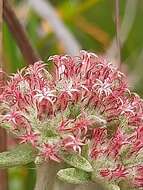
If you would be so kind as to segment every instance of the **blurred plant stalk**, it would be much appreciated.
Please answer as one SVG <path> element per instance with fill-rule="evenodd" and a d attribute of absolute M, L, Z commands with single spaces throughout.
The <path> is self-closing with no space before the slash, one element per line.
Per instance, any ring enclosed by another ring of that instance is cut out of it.
<path fill-rule="evenodd" d="M 72 34 L 65 26 L 63 22 L 60 18 L 55 9 L 51 4 L 49 1 L 41 0 L 28 0 L 28 2 L 33 9 L 44 19 L 49 23 L 53 30 L 56 36 L 59 41 L 63 45 L 65 53 L 72 55 L 76 55 L 80 50 L 81 49 L 80 45 L 73 35 Z"/>
<path fill-rule="evenodd" d="M 119 0 L 116 0 L 115 3 L 115 19 L 116 33 L 116 39 L 117 53 L 117 60 L 119 68 L 121 67 L 121 50 L 120 35 L 120 4 Z"/>
<path fill-rule="evenodd" d="M 40 57 L 37 52 L 32 45 L 29 39 L 28 38 L 26 33 L 23 27 L 19 21 L 15 13 L 11 7 L 10 3 L 6 0 L 4 2 L 4 8 L 3 15 L 4 19 L 6 22 L 10 31 L 15 39 L 17 44 L 18 45 L 21 52 L 27 64 L 32 64 L 40 59 Z"/>

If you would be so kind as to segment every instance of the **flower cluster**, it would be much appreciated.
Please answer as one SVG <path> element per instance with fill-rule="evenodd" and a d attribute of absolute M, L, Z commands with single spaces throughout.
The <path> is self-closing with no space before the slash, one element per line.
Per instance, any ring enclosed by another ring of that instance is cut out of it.
<path fill-rule="evenodd" d="M 5 86 L 1 86 L 2 91 L 0 95 L 0 104 L 5 108 L 5 112 L 0 114 L 0 121 L 2 125 L 6 125 L 11 132 L 19 138 L 20 143 L 29 143 L 36 147 L 39 152 L 39 156 L 43 159 L 47 160 L 49 159 L 57 162 L 61 162 L 60 153 L 61 149 L 68 152 L 76 152 L 80 155 L 84 146 L 89 145 L 88 158 L 95 168 L 97 177 L 101 179 L 113 182 L 119 182 L 123 180 L 129 180 L 132 187 L 143 188 L 143 182 L 143 101 L 137 94 L 131 93 L 127 86 L 126 77 L 112 64 L 102 57 L 98 57 L 96 54 L 87 52 L 82 50 L 79 56 L 72 57 L 67 55 L 60 56 L 60 55 L 51 56 L 48 60 L 54 63 L 54 71 L 51 76 L 45 68 L 47 66 L 41 62 L 36 62 L 35 64 L 23 69 L 10 77 Z"/>

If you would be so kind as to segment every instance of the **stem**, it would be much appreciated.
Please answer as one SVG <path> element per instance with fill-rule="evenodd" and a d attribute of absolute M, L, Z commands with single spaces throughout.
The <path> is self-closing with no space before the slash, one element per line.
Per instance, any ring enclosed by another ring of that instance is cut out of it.
<path fill-rule="evenodd" d="M 65 26 L 63 22 L 60 18 L 55 9 L 51 4 L 50 1 L 46 0 L 28 0 L 29 3 L 32 7 L 44 20 L 48 22 L 49 26 L 50 24 L 54 32 L 57 37 L 57 38 L 61 43 L 63 46 L 66 53 L 72 55 L 77 55 L 79 52 L 81 48 L 79 44 L 75 38 L 72 34 Z"/>
<path fill-rule="evenodd" d="M 120 10 L 119 0 L 115 0 L 115 18 L 116 32 L 116 42 L 118 54 L 118 58 L 117 56 L 119 68 L 121 67 L 121 51 L 120 36 L 120 17 L 119 19 L 120 15 L 120 12 L 119 14 Z"/>
<path fill-rule="evenodd" d="M 37 52 L 32 45 L 23 27 L 19 21 L 15 13 L 11 7 L 10 3 L 6 0 L 4 0 L 4 8 L 3 15 L 4 19 L 6 22 L 8 26 L 10 31 L 13 35 L 20 49 L 22 54 L 23 54 L 25 61 L 26 59 L 27 64 L 32 64 L 37 61 L 39 61 L 40 57 Z"/>
<path fill-rule="evenodd" d="M 53 190 L 55 182 L 56 175 L 59 167 L 57 164 L 50 161 L 49 163 L 42 163 L 42 164 L 37 166 L 37 178 L 35 188 L 35 190 Z"/>
<path fill-rule="evenodd" d="M 8 174 L 7 169 L 0 169 L 0 190 L 8 190 Z M 0 152 L 2 152 L 6 150 L 7 146 L 7 139 L 6 130 L 2 128 L 1 127 L 0 125 Z"/>
<path fill-rule="evenodd" d="M 65 182 L 59 181 L 61 180 L 56 180 L 56 181 L 55 185 L 54 190 L 76 190 L 74 189 L 78 186 L 77 185 L 71 184 Z"/>

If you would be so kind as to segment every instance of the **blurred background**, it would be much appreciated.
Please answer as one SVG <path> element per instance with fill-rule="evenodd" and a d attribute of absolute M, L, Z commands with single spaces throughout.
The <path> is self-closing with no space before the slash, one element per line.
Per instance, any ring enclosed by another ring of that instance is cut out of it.
<path fill-rule="evenodd" d="M 143 94 L 143 1 L 139 0 L 119 0 L 119 17 L 120 23 L 118 24 L 120 41 L 121 57 L 119 57 L 119 47 L 116 46 L 116 40 L 117 32 L 116 27 L 115 0 L 38 0 L 9 0 L 9 5 L 15 13 L 22 27 L 25 29 L 28 41 L 31 43 L 35 53 L 34 55 L 46 62 L 50 55 L 67 53 L 72 54 L 78 54 L 79 49 L 82 49 L 94 52 L 98 54 L 104 55 L 115 64 L 119 64 L 119 60 L 121 60 L 121 70 L 127 74 L 130 88 L 133 89 L 142 96 Z M 17 30 L 16 31 L 10 29 L 7 23 L 7 19 L 4 19 L 3 24 L 3 54 L 4 68 L 8 73 L 12 73 L 21 68 L 29 64 L 28 57 L 26 60 L 25 51 L 22 47 L 28 50 L 24 43 L 26 42 L 21 34 L 21 31 Z M 35 179 L 35 172 L 34 165 L 30 164 L 24 167 L 9 169 L 9 190 L 33 190 Z M 19 45 L 18 40 L 23 44 Z M 50 70 L 50 65 L 48 65 Z"/>

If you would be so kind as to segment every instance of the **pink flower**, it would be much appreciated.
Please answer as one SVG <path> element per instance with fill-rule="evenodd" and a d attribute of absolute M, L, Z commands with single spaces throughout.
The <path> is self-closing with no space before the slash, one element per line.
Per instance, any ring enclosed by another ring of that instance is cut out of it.
<path fill-rule="evenodd" d="M 110 96 L 108 95 L 112 94 L 112 85 L 113 87 L 112 83 L 110 83 L 106 80 L 104 80 L 104 82 L 98 79 L 96 79 L 96 82 L 93 86 L 94 91 L 97 91 L 99 95 L 100 96 L 105 95 L 106 96 Z"/>
<path fill-rule="evenodd" d="M 138 127 L 135 132 L 135 134 L 131 137 L 134 138 L 131 149 L 131 153 L 138 153 L 142 148 L 143 150 L 143 126 L 139 127 Z"/>
<path fill-rule="evenodd" d="M 87 132 L 89 127 L 92 126 L 93 122 L 92 121 L 88 119 L 81 118 L 77 120 L 74 122 L 74 127 L 72 128 L 73 132 L 76 132 L 76 130 L 78 134 L 79 133 L 83 132 L 83 135 L 86 135 Z"/>
<path fill-rule="evenodd" d="M 82 72 L 80 73 L 85 74 L 93 68 L 94 66 L 93 62 L 99 57 L 96 55 L 97 54 L 87 52 L 83 50 L 81 50 L 80 53 L 80 59 L 81 63 L 80 61 L 81 67 L 80 65 L 81 71 Z"/>
<path fill-rule="evenodd" d="M 25 75 L 31 75 L 37 77 L 42 77 L 43 72 L 47 70 L 45 70 L 45 64 L 41 61 L 37 61 L 39 62 L 35 62 L 34 65 L 30 65 L 27 69 L 27 73 L 26 71 Z"/>
<path fill-rule="evenodd" d="M 104 128 L 95 128 L 93 131 L 92 135 L 94 136 L 92 136 L 93 140 L 94 146 L 98 146 L 96 145 L 101 144 L 104 142 L 104 139 L 107 134 L 107 130 Z"/>
<path fill-rule="evenodd" d="M 73 93 L 77 92 L 78 94 L 79 91 L 75 86 L 73 81 L 71 80 L 65 80 L 67 81 L 63 80 L 59 82 L 61 83 L 57 84 L 60 86 L 57 86 L 59 92 L 68 94 L 71 99 L 72 99 Z"/>
<path fill-rule="evenodd" d="M 133 186 L 137 187 L 138 188 L 143 187 L 143 165 L 139 165 L 135 167 L 135 175 L 133 179 Z"/>
<path fill-rule="evenodd" d="M 16 118 L 21 115 L 20 114 L 19 112 L 14 112 L 14 111 L 10 113 L 9 113 L 4 116 L 4 120 L 5 120 L 14 124 L 14 125 L 18 124 L 16 122 Z"/>
<path fill-rule="evenodd" d="M 80 138 L 80 134 L 79 133 L 76 137 L 72 135 L 68 135 L 64 140 L 63 138 L 63 143 L 62 143 L 65 149 L 69 150 L 73 150 L 74 152 L 78 152 L 80 155 L 81 151 L 81 146 L 82 146 L 85 144 L 83 143 L 84 139 L 81 140 Z"/>
<path fill-rule="evenodd" d="M 110 180 L 112 173 L 110 170 L 111 169 L 106 168 L 108 169 L 101 169 L 100 174 L 102 177 L 108 177 Z"/>
<path fill-rule="evenodd" d="M 132 179 L 133 185 L 143 189 L 143 172 L 140 160 L 143 150 L 143 100 L 137 94 L 133 93 L 128 89 L 127 80 L 124 74 L 119 71 L 116 67 L 107 60 L 93 53 L 82 50 L 78 56 L 60 55 L 54 55 L 48 59 L 54 63 L 54 71 L 50 75 L 45 68 L 46 65 L 40 61 L 24 69 L 9 77 L 5 84 L 0 80 L 0 109 L 6 108 L 6 112 L 0 112 L 0 123 L 7 124 L 11 126 L 10 130 L 20 138 L 22 143 L 30 143 L 39 151 L 39 155 L 46 160 L 53 160 L 60 163 L 60 150 L 81 154 L 83 145 L 88 144 L 89 149 L 88 160 L 96 164 L 96 173 L 99 178 L 104 179 L 108 182 L 117 184 L 123 179 Z M 78 114 L 72 112 L 78 108 Z M 0 76 L 1 78 L 2 72 L 0 69 Z M 74 114 L 74 119 L 70 116 Z"/>
<path fill-rule="evenodd" d="M 34 97 L 38 102 L 40 102 L 44 99 L 46 99 L 53 104 L 52 98 L 53 99 L 54 98 L 55 100 L 56 96 L 54 94 L 55 91 L 53 90 L 48 89 L 50 88 L 44 88 L 41 90 L 37 90 L 39 89 L 35 90 L 35 94 L 36 93 Z"/>
<path fill-rule="evenodd" d="M 54 114 L 53 106 L 52 102 L 47 99 L 42 99 L 41 101 L 36 104 L 37 109 L 38 113 L 37 118 L 38 116 L 39 120 L 44 120 L 50 116 Z"/>
<path fill-rule="evenodd" d="M 36 142 L 37 144 L 39 134 L 34 132 L 30 130 L 31 131 L 27 131 L 24 135 L 22 135 L 19 137 L 20 141 L 20 143 L 30 143 L 34 146 L 36 146 Z"/>
<path fill-rule="evenodd" d="M 110 177 L 114 179 L 114 180 L 122 178 L 126 178 L 128 174 L 128 172 L 125 167 L 119 164 L 118 164 L 116 168 L 113 170 L 112 171 L 112 177 Z"/>
<path fill-rule="evenodd" d="M 8 122 L 9 123 L 11 123 L 14 128 L 14 129 L 18 129 L 22 128 L 29 129 L 31 128 L 31 125 L 27 118 L 21 114 L 21 113 L 17 111 L 16 113 L 16 111 L 14 112 L 9 113 L 4 116 L 4 120 Z"/>
<path fill-rule="evenodd" d="M 70 120 L 65 120 L 63 118 L 59 126 L 58 127 L 59 132 L 66 132 L 70 131 L 71 132 L 72 131 L 72 127 L 69 126 L 68 128 L 68 124 L 69 125 L 74 121 Z"/>
<path fill-rule="evenodd" d="M 60 159 L 58 155 L 58 147 L 56 145 L 52 145 L 47 143 L 44 143 L 41 148 L 40 155 L 46 160 L 50 159 L 51 160 L 58 162 L 60 162 Z"/>
<path fill-rule="evenodd" d="M 118 166 L 114 169 L 103 169 L 100 171 L 100 175 L 103 177 L 108 178 L 108 180 L 116 180 L 117 178 L 117 180 L 126 178 L 128 174 L 127 170 L 123 167 L 125 166 L 120 165 L 116 165 Z"/>
<path fill-rule="evenodd" d="M 67 107 L 68 106 L 70 97 L 69 96 L 67 93 L 64 92 L 60 94 L 59 95 L 57 98 L 57 103 L 56 101 L 57 107 L 56 105 L 57 109 L 58 110 L 64 111 Z"/>
<path fill-rule="evenodd" d="M 75 71 L 76 71 L 75 68 L 76 68 L 74 63 L 74 59 L 71 57 L 67 55 L 60 56 L 58 55 L 53 55 L 55 56 L 51 56 L 50 55 L 49 60 L 52 60 L 55 64 L 56 68 L 55 73 L 55 78 L 58 80 L 60 80 L 66 77 L 67 78 L 68 78 L 74 75 Z"/>
<path fill-rule="evenodd" d="M 109 155 L 113 157 L 113 158 L 117 158 L 117 157 L 119 154 L 121 150 L 122 146 L 123 146 L 127 144 L 131 144 L 130 143 L 127 139 L 127 138 L 119 128 L 118 128 L 115 134 L 111 140 L 109 142 L 107 149 L 107 155 Z"/>

